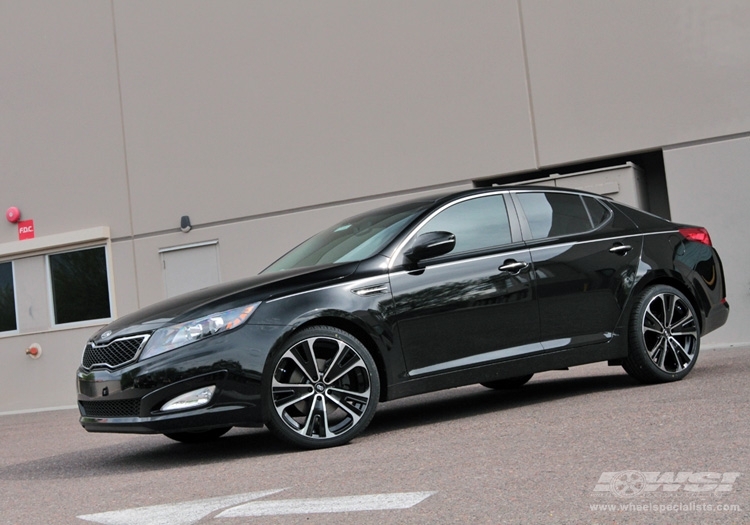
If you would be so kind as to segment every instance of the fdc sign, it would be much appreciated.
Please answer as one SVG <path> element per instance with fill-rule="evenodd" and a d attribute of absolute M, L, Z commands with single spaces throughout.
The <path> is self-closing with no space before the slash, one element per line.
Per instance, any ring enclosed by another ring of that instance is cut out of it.
<path fill-rule="evenodd" d="M 23 221 L 18 221 L 18 236 L 19 240 L 33 239 L 35 237 L 34 226 L 34 220 L 27 220 Z"/>

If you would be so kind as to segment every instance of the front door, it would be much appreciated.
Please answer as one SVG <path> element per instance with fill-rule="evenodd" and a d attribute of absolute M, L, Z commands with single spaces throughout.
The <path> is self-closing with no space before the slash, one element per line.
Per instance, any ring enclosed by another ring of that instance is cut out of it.
<path fill-rule="evenodd" d="M 409 375 L 415 377 L 448 371 L 460 367 L 478 365 L 539 351 L 539 318 L 537 305 L 533 298 L 532 268 L 528 249 L 512 238 L 508 211 L 503 193 L 470 198 L 448 205 L 419 227 L 413 238 L 427 232 L 448 231 L 456 235 L 456 247 L 448 255 L 421 262 L 417 268 L 401 267 L 391 273 L 390 277 L 395 309 L 393 317 L 397 325 Z"/>

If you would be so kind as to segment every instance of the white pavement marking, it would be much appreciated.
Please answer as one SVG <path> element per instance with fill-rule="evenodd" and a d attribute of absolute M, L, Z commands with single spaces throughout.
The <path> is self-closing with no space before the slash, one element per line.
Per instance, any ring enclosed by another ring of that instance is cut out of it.
<path fill-rule="evenodd" d="M 414 493 L 398 493 L 310 499 L 295 499 L 274 501 L 252 502 L 231 508 L 217 515 L 216 518 L 239 517 L 252 517 L 277 515 L 348 512 L 405 509 L 414 506 L 433 494 L 435 492 L 416 492 Z"/>
<path fill-rule="evenodd" d="M 81 519 L 106 525 L 191 525 L 197 523 L 208 515 L 221 509 L 229 507 L 280 492 L 286 489 L 275 489 L 266 491 L 234 495 L 173 504 L 152 506 L 94 514 L 77 516 Z"/>
<path fill-rule="evenodd" d="M 397 493 L 309 499 L 297 499 L 257 502 L 251 501 L 286 490 L 285 488 L 265 491 L 227 496 L 166 505 L 160 505 L 78 516 L 81 519 L 107 525 L 191 525 L 199 522 L 204 518 L 223 508 L 228 508 L 215 518 L 250 517 L 278 515 L 348 512 L 407 509 L 414 506 L 435 493 L 429 492 Z"/>

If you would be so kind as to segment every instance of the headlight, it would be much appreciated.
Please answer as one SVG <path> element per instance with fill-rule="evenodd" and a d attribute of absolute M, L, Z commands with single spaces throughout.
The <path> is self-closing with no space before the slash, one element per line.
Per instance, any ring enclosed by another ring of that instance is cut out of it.
<path fill-rule="evenodd" d="M 158 330 L 151 336 L 139 359 L 141 360 L 147 359 L 214 335 L 235 329 L 245 323 L 260 303 L 256 303 L 251 305 L 216 313 L 183 323 L 165 327 Z"/>

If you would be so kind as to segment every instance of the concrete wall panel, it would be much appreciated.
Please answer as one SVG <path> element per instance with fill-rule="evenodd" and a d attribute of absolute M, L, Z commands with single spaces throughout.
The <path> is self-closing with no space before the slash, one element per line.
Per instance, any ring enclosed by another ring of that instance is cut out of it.
<path fill-rule="evenodd" d="M 598 0 L 521 0 L 532 97 L 541 165 L 552 165 L 742 132 L 750 130 L 750 14 L 746 0 L 618 0 L 605 2 Z"/>
<path fill-rule="evenodd" d="M 0 208 L 3 212 L 12 205 L 20 208 L 23 219 L 33 219 L 37 236 L 54 234 L 97 226 L 109 226 L 115 236 L 130 234 L 129 216 L 111 8 L 108 2 L 77 0 L 62 2 L 0 0 L 0 174 Z M 3 221 L 0 227 L 0 243 L 18 240 L 16 227 Z"/>
<path fill-rule="evenodd" d="M 96 331 L 96 326 L 71 330 L 24 335 L 0 339 L 0 408 L 1 413 L 39 409 L 76 406 L 76 388 L 74 378 L 75 370 L 80 362 L 86 341 L 90 335 Z M 33 343 L 39 344 L 42 350 L 41 356 L 37 359 L 32 359 L 24 353 Z"/>
<path fill-rule="evenodd" d="M 747 201 L 750 194 L 750 178 L 747 171 L 750 166 L 750 137 L 665 150 L 664 157 L 673 220 L 707 227 L 724 265 L 727 285 L 727 296 L 731 310 L 727 325 L 705 338 L 704 344 L 715 345 L 750 343 L 750 327 L 747 321 L 750 317 L 750 276 L 747 270 L 747 262 L 750 258 L 750 246 L 747 241 L 748 208 Z"/>
<path fill-rule="evenodd" d="M 162 1 L 115 1 L 115 14 L 135 229 L 136 234 L 177 227 L 180 216 L 189 213 L 194 225 L 462 180 L 535 167 L 517 4 L 513 1 L 439 2 L 429 1 L 364 3 L 330 0 L 320 2 Z"/>
<path fill-rule="evenodd" d="M 113 283 L 114 292 L 111 303 L 113 304 L 113 317 L 117 317 L 137 310 L 139 306 L 138 291 L 138 277 L 136 273 L 135 259 L 133 247 L 133 241 L 128 240 L 111 243 L 109 248 L 111 255 L 111 275 L 110 279 Z"/>

